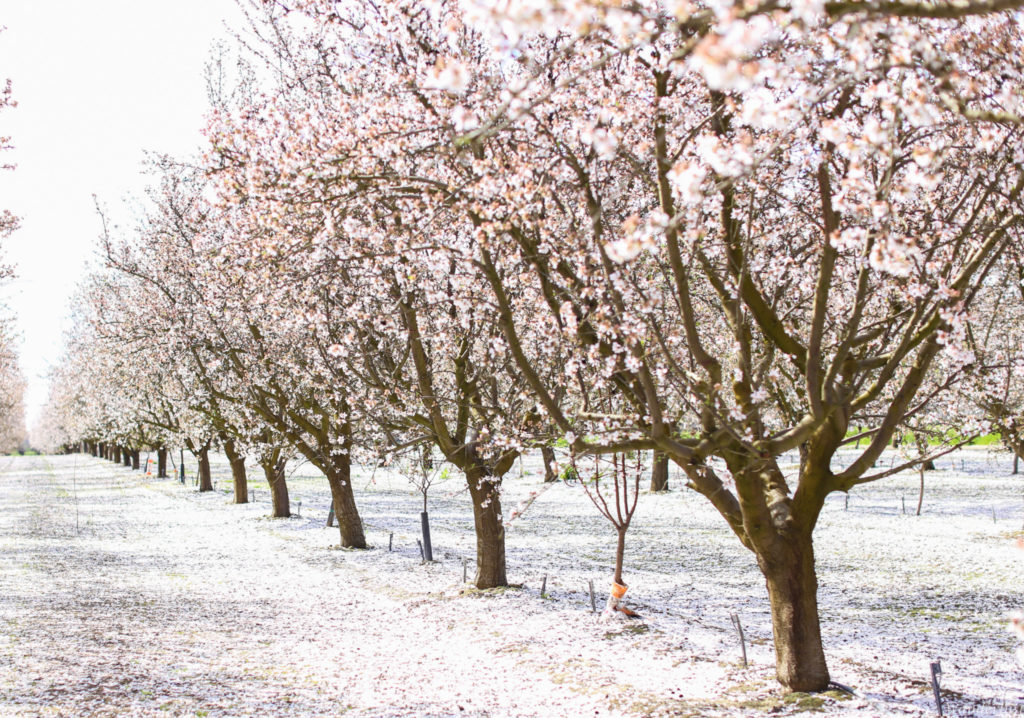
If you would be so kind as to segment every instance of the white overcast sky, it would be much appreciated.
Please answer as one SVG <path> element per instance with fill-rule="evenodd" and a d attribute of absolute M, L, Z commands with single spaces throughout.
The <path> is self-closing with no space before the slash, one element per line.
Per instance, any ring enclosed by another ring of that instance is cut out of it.
<path fill-rule="evenodd" d="M 15 264 L 18 278 L 2 291 L 17 316 L 22 337 L 21 362 L 29 382 L 29 425 L 46 397 L 46 369 L 58 361 L 69 296 L 94 255 L 100 225 L 92 197 L 95 193 L 121 223 L 131 223 L 121 200 L 141 194 L 146 181 L 140 172 L 146 150 L 183 155 L 193 153 L 201 142 L 200 130 L 207 103 L 203 70 L 213 41 L 228 36 L 225 24 L 237 27 L 240 14 L 232 0 L 0 0 L 0 74 L 0 79 L 11 78 L 17 108 L 0 113 L 0 135 L 9 135 L 16 149 L 1 160 L 17 162 L 14 172 L 0 172 L 0 205 L 21 217 L 21 227 L 2 249 L 5 259 Z"/>

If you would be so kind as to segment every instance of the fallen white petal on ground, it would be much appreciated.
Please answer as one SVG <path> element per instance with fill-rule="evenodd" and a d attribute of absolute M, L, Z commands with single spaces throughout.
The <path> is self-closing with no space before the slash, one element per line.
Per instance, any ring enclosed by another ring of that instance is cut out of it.
<path fill-rule="evenodd" d="M 591 610 L 588 582 L 593 581 L 599 611 L 610 583 L 615 535 L 576 486 L 558 485 L 545 492 L 507 530 L 508 578 L 522 587 L 479 593 L 462 583 L 464 558 L 472 581 L 475 547 L 469 501 L 456 475 L 430 492 L 430 512 L 435 564 L 421 564 L 418 547 L 420 499 L 400 477 L 380 470 L 356 472 L 356 494 L 371 550 L 338 550 L 338 530 L 324 527 L 330 495 L 325 481 L 305 465 L 288 479 L 294 508 L 302 500 L 301 518 L 269 520 L 266 486 L 251 479 L 257 502 L 233 506 L 226 461 L 214 464 L 219 490 L 202 494 L 173 480 L 158 480 L 89 456 L 0 457 L 0 716 L 329 715 L 383 716 L 790 715 L 817 708 L 817 715 L 934 715 L 929 663 L 940 658 L 946 715 L 999 716 L 1024 712 L 1024 669 L 1014 661 L 1015 639 L 1006 629 L 1007 614 L 1023 605 L 1024 554 L 1013 547 L 1024 520 L 1023 476 L 1010 476 L 1008 455 L 970 448 L 940 460 L 939 471 L 927 473 L 922 517 L 915 516 L 918 474 L 906 473 L 827 501 L 816 534 L 823 636 L 832 677 L 859 694 L 784 697 L 775 683 L 770 621 L 764 584 L 751 557 L 700 495 L 681 489 L 674 475 L 670 494 L 644 494 L 627 541 L 625 603 L 644 619 L 601 621 Z M 541 485 L 540 457 L 530 458 L 506 479 L 503 505 L 507 514 Z M 730 614 L 737 613 L 745 630 L 750 668 L 744 668 Z"/>

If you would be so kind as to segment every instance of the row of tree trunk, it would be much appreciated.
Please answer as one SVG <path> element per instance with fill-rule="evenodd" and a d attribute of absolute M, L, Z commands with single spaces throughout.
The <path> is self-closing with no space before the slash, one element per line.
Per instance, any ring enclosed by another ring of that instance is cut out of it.
<path fill-rule="evenodd" d="M 102 458 L 135 470 L 141 470 L 141 453 L 139 449 L 108 442 L 83 441 L 80 448 L 82 452 L 98 458 Z M 157 458 L 158 478 L 167 478 L 167 462 L 168 450 L 160 447 L 157 451 Z"/>
<path fill-rule="evenodd" d="M 478 536 L 477 579 L 485 584 L 502 585 L 506 582 L 505 569 L 504 532 L 500 517 L 500 506 L 494 486 L 487 475 L 471 471 L 474 476 L 467 476 L 474 507 L 474 518 Z M 349 458 L 347 454 L 330 456 L 330 460 L 314 462 L 324 471 L 332 490 L 333 513 L 338 519 L 343 546 L 365 547 L 366 543 L 351 487 Z M 279 447 L 265 451 L 258 459 L 270 490 L 272 517 L 281 518 L 290 517 L 290 502 L 285 471 L 287 455 Z M 221 445 L 231 467 L 233 486 L 234 503 L 241 504 L 250 502 L 245 459 L 232 438 L 221 436 Z M 136 470 L 140 468 L 139 450 L 108 442 L 83 442 L 83 448 L 87 453 L 129 466 Z M 185 443 L 198 462 L 198 491 L 213 491 L 210 459 L 211 443 L 198 444 L 189 440 Z M 656 454 L 651 474 L 651 491 L 665 491 L 668 487 L 668 458 L 662 454 Z M 554 451 L 546 447 L 542 450 L 545 467 L 545 480 L 557 480 Z M 158 477 L 167 478 L 167 448 L 157 450 Z"/>
<path fill-rule="evenodd" d="M 261 458 L 260 463 L 270 489 L 273 517 L 290 517 L 290 502 L 285 473 L 286 458 L 279 447 Z M 81 447 L 83 452 L 98 458 L 103 458 L 138 471 L 141 467 L 140 450 L 108 442 L 83 441 Z M 231 467 L 233 482 L 234 503 L 240 504 L 249 503 L 249 493 L 244 456 L 240 454 L 233 440 L 227 438 L 222 445 Z M 200 492 L 213 491 L 212 476 L 209 456 L 210 445 L 197 446 L 193 444 L 188 448 L 196 457 L 198 464 L 198 487 Z M 167 478 L 168 452 L 167 448 L 158 448 L 157 453 L 157 478 Z"/>
<path fill-rule="evenodd" d="M 650 491 L 655 492 L 669 491 L 669 461 L 668 456 L 660 452 L 655 452 L 653 462 L 651 474 Z M 545 474 L 545 482 L 554 482 L 560 478 L 556 470 L 555 453 L 553 448 L 545 446 L 541 450 Z"/>

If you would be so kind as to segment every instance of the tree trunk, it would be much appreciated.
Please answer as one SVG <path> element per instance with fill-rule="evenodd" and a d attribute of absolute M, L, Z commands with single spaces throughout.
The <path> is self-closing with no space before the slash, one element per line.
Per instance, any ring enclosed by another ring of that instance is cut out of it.
<path fill-rule="evenodd" d="M 275 450 L 261 460 L 261 464 L 270 490 L 272 505 L 272 517 L 277 518 L 290 518 L 290 503 L 285 472 L 286 459 L 280 457 L 280 450 Z"/>
<path fill-rule="evenodd" d="M 482 468 L 472 468 L 465 473 L 473 506 L 475 528 L 477 543 L 477 570 L 475 580 L 476 588 L 483 589 L 507 585 L 504 531 L 497 483 L 492 481 L 487 471 Z"/>
<path fill-rule="evenodd" d="M 546 446 L 541 449 L 544 466 L 544 479 L 545 483 L 557 481 L 558 477 L 555 467 L 555 453 L 553 448 Z"/>
<path fill-rule="evenodd" d="M 924 477 L 924 467 L 922 466 L 919 470 L 919 494 L 916 511 L 916 516 L 920 516 L 922 508 L 925 484 Z"/>
<path fill-rule="evenodd" d="M 158 471 L 157 478 L 167 478 L 167 472 L 168 452 L 166 448 L 160 447 L 157 452 L 157 457 Z"/>
<path fill-rule="evenodd" d="M 231 468 L 233 480 L 234 496 L 234 503 L 241 504 L 248 503 L 248 495 L 247 478 L 245 466 L 245 457 L 238 452 L 235 444 L 232 439 L 226 439 L 223 443 L 224 451 L 229 461 Z"/>
<path fill-rule="evenodd" d="M 617 542 L 615 558 L 615 567 L 614 580 L 617 584 L 626 585 L 623 580 L 622 575 L 622 571 L 624 559 L 625 541 L 627 528 L 617 528 Z"/>
<path fill-rule="evenodd" d="M 669 464 L 668 457 L 664 453 L 658 452 L 654 452 L 650 489 L 653 492 L 663 492 L 668 490 Z"/>
<path fill-rule="evenodd" d="M 132 449 L 126 446 L 122 450 L 122 462 L 125 467 L 130 468 L 132 467 Z"/>
<path fill-rule="evenodd" d="M 113 453 L 112 460 L 114 463 L 121 464 L 122 462 L 121 451 L 121 447 L 115 445 L 113 448 Z"/>
<path fill-rule="evenodd" d="M 355 502 L 351 484 L 351 471 L 350 458 L 347 452 L 344 454 L 331 456 L 321 468 L 327 477 L 331 489 L 333 506 L 338 523 L 342 547 L 363 549 L 367 547 L 362 525 Z"/>
<path fill-rule="evenodd" d="M 136 449 L 132 449 L 130 458 L 131 460 L 131 466 L 133 470 L 140 470 L 140 450 Z"/>
<path fill-rule="evenodd" d="M 926 437 L 915 432 L 914 438 L 920 458 L 928 454 L 928 445 Z M 930 459 L 923 462 L 921 466 L 923 471 L 932 471 L 937 470 L 934 461 Z"/>
<path fill-rule="evenodd" d="M 202 447 L 198 453 L 199 485 L 199 492 L 213 491 L 211 471 L 209 459 L 209 445 Z"/>
<path fill-rule="evenodd" d="M 771 608 L 778 681 L 791 692 L 813 692 L 827 690 L 830 678 L 822 646 L 817 601 L 817 584 L 812 541 L 809 531 L 805 536 L 787 536 L 781 550 L 786 555 L 776 562 L 759 556 L 759 564 L 765 576 Z"/>

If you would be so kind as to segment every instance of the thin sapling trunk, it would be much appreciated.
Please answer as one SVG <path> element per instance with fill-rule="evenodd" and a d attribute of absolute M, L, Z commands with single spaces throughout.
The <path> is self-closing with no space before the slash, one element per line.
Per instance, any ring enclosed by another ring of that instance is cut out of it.
<path fill-rule="evenodd" d="M 442 480 L 447 478 L 447 470 L 437 466 L 432 454 L 430 445 L 424 445 L 418 453 L 401 457 L 398 462 L 399 469 L 405 477 L 418 491 L 422 500 L 422 510 L 420 514 L 423 555 L 424 561 L 433 562 L 432 543 L 429 524 L 428 501 L 429 490 L 439 476 Z"/>
<path fill-rule="evenodd" d="M 633 466 L 627 466 L 627 456 L 617 453 L 611 455 L 611 473 L 604 473 L 602 463 L 609 460 L 603 457 L 595 457 L 593 478 L 588 482 L 583 482 L 584 490 L 600 513 L 611 522 L 617 533 L 614 576 L 611 591 L 603 614 L 604 618 L 612 617 L 618 612 L 629 617 L 639 617 L 636 613 L 620 604 L 628 588 L 622 576 L 626 536 L 637 506 L 640 484 L 644 469 L 643 454 L 638 453 Z M 573 459 L 572 466 L 576 474 L 582 477 Z M 606 484 L 611 484 L 613 495 L 605 496 L 609 491 Z"/>

